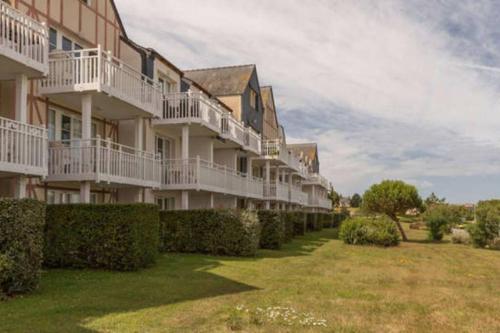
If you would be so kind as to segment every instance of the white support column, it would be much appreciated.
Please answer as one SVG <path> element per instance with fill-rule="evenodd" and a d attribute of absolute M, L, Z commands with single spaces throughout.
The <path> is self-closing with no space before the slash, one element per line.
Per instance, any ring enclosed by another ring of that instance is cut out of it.
<path fill-rule="evenodd" d="M 186 166 L 183 170 L 187 170 L 188 165 L 189 153 L 189 126 L 183 126 L 182 129 L 182 143 L 181 156 L 184 161 Z M 187 191 L 182 191 L 181 196 L 181 201 L 182 209 L 184 210 L 188 210 L 189 208 L 189 192 Z"/>
<path fill-rule="evenodd" d="M 144 147 L 144 142 L 143 144 L 144 138 L 144 130 L 143 118 L 136 118 L 135 123 L 135 148 L 142 151 Z"/>
<path fill-rule="evenodd" d="M 214 201 L 214 194 L 212 191 L 210 194 L 210 209 L 214 209 L 215 206 Z"/>
<path fill-rule="evenodd" d="M 15 83 L 15 119 L 20 122 L 27 123 L 27 104 L 28 84 L 28 80 L 27 75 L 21 74 L 16 76 Z M 24 176 L 19 176 L 16 183 L 16 198 L 22 199 L 26 197 L 26 192 L 27 178 Z"/>
<path fill-rule="evenodd" d="M 92 109 L 92 97 L 90 94 L 82 95 L 81 104 L 82 102 L 82 137 L 83 143 L 82 147 L 87 145 L 91 145 L 90 141 L 91 137 Z M 80 183 L 80 199 L 81 203 L 90 203 L 90 182 L 86 181 Z M 84 157 L 90 158 L 90 154 Z"/>
<path fill-rule="evenodd" d="M 265 179 L 266 193 L 269 194 L 270 192 L 270 161 L 266 161 L 265 168 Z M 270 208 L 270 202 L 271 201 L 267 200 L 265 202 L 265 209 L 269 210 Z"/>
<path fill-rule="evenodd" d="M 181 155 L 182 159 L 188 159 L 189 157 L 189 126 L 183 126 L 182 129 L 182 140 Z"/>
<path fill-rule="evenodd" d="M 28 79 L 26 75 L 22 74 L 16 76 L 15 83 L 15 112 L 16 120 L 25 123 L 27 122 L 27 106 L 28 84 Z"/>
<path fill-rule="evenodd" d="M 212 163 L 213 163 L 214 159 L 214 139 L 210 139 L 209 144 L 209 162 Z"/>

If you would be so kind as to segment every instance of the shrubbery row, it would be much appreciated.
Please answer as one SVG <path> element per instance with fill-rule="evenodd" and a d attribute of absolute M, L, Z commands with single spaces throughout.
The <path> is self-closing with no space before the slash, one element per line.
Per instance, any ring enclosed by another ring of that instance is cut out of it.
<path fill-rule="evenodd" d="M 46 205 L 38 201 L 5 199 L 0 201 L 0 296 L 32 291 L 37 285 L 42 264 L 50 268 L 100 268 L 122 271 L 133 271 L 152 265 L 156 259 L 158 252 L 186 252 L 238 256 L 253 256 L 259 247 L 267 249 L 279 249 L 283 244 L 292 240 L 294 236 L 304 235 L 307 230 L 320 230 L 324 227 L 336 227 L 343 218 L 337 215 L 316 213 L 264 211 L 255 212 L 228 210 L 201 210 L 158 212 L 157 206 L 148 204 L 117 204 L 95 205 L 88 204 Z"/>
<path fill-rule="evenodd" d="M 398 245 L 400 240 L 398 230 L 394 222 L 386 217 L 356 217 L 343 222 L 340 228 L 339 236 L 346 244 L 361 245 L 393 246 Z"/>

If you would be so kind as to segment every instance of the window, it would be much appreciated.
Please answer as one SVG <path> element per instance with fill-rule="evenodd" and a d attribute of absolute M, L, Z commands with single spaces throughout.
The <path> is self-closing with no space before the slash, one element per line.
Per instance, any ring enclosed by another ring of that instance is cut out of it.
<path fill-rule="evenodd" d="M 159 158 L 162 159 L 169 159 L 171 155 L 170 148 L 170 140 L 167 139 L 163 137 L 157 136 L 156 135 L 155 144 L 155 151 Z"/>
<path fill-rule="evenodd" d="M 172 93 L 176 91 L 176 85 L 175 81 L 169 79 L 164 76 L 166 75 L 160 74 L 159 73 L 160 76 L 158 80 L 160 87 L 160 88 L 164 95 L 165 94 Z"/>
<path fill-rule="evenodd" d="M 49 50 L 52 51 L 56 49 L 57 49 L 57 45 L 58 35 L 57 30 L 50 28 L 49 33 Z"/>
<path fill-rule="evenodd" d="M 239 158 L 239 171 L 242 173 L 246 174 L 247 172 L 247 157 L 241 156 Z"/>
<path fill-rule="evenodd" d="M 258 96 L 255 90 L 251 88 L 250 89 L 250 105 L 253 109 L 257 110 L 258 102 Z"/>
<path fill-rule="evenodd" d="M 157 205 L 158 205 L 160 210 L 175 210 L 175 198 L 169 198 L 157 197 L 156 200 Z"/>
<path fill-rule="evenodd" d="M 62 49 L 65 51 L 72 51 L 73 49 L 73 42 L 69 39 L 65 37 L 63 37 L 62 40 Z"/>
<path fill-rule="evenodd" d="M 50 141 L 55 141 L 56 139 L 56 115 L 54 110 L 50 109 L 49 111 L 48 118 L 48 136 Z"/>
<path fill-rule="evenodd" d="M 49 190 L 48 192 L 47 190 L 47 194 L 46 203 L 49 204 L 55 204 L 56 202 L 56 195 L 55 191 Z"/>

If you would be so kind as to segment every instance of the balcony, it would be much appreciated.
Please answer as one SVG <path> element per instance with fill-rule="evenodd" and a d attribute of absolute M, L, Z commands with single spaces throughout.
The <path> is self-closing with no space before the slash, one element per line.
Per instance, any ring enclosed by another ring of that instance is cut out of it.
<path fill-rule="evenodd" d="M 309 207 L 320 208 L 331 210 L 332 208 L 332 201 L 326 198 L 315 197 L 310 195 L 309 197 L 308 204 Z"/>
<path fill-rule="evenodd" d="M 0 2 L 0 79 L 5 80 L 10 80 L 15 78 L 19 74 L 24 74 L 31 78 L 36 78 L 44 76 L 48 73 L 48 28 L 43 24 L 13 8 L 5 2 Z"/>
<path fill-rule="evenodd" d="M 296 204 L 303 206 L 307 206 L 308 204 L 308 194 L 302 191 L 302 188 L 299 186 L 292 186 L 291 190 L 290 191 L 290 202 Z"/>
<path fill-rule="evenodd" d="M 216 133 L 217 135 L 221 133 L 221 126 L 223 115 L 226 111 L 217 103 L 201 92 L 184 92 L 180 93 L 169 93 L 164 98 L 163 105 L 162 118 L 153 120 L 153 124 L 157 126 L 168 125 L 175 126 L 189 124 L 195 124 L 199 125 L 198 134 Z"/>
<path fill-rule="evenodd" d="M 156 188 L 160 186 L 161 161 L 155 158 L 154 154 L 142 151 L 107 140 L 103 140 L 98 137 L 94 139 L 50 142 L 49 151 L 49 174 L 46 181 L 53 182 L 63 181 L 70 182 L 92 181 L 103 184 L 111 184 L 115 186 L 149 187 Z"/>
<path fill-rule="evenodd" d="M 59 51 L 51 52 L 49 56 L 49 73 L 46 79 L 41 80 L 40 93 L 75 109 L 81 109 L 81 94 L 92 94 L 93 112 L 108 119 L 117 120 L 138 117 L 162 117 L 162 94 L 160 88 L 147 77 L 138 72 L 118 59 L 103 51 L 99 48 L 74 51 Z"/>
<path fill-rule="evenodd" d="M 167 190 L 201 190 L 248 198 L 263 199 L 263 183 L 261 179 L 257 178 L 250 178 L 245 175 L 227 167 L 196 158 L 190 159 L 165 160 L 163 163 L 162 180 L 162 189 Z"/>
<path fill-rule="evenodd" d="M 288 151 L 285 146 L 282 144 L 281 140 L 266 140 L 262 142 L 262 147 L 261 152 L 264 159 L 269 160 L 269 159 L 278 161 L 282 164 L 288 164 Z"/>
<path fill-rule="evenodd" d="M 281 183 L 277 182 L 279 183 L 268 183 L 264 185 L 264 197 L 266 200 L 279 201 L 288 202 L 289 200 L 289 191 L 288 184 Z"/>
<path fill-rule="evenodd" d="M 229 113 L 225 113 L 222 119 L 221 137 L 232 142 L 238 147 L 247 147 L 247 141 L 248 143 L 247 136 L 247 129 L 242 123 L 238 121 Z"/>
<path fill-rule="evenodd" d="M 313 173 L 308 175 L 310 176 L 304 181 L 303 182 L 304 185 L 318 185 L 328 190 L 330 187 L 328 180 L 319 174 L 317 173 Z"/>
<path fill-rule="evenodd" d="M 292 154 L 289 154 L 288 159 L 288 163 L 287 163 L 290 169 L 291 169 L 294 171 L 299 172 L 301 168 L 301 163 L 300 159 L 296 156 Z"/>
<path fill-rule="evenodd" d="M 9 119 L 0 117 L 0 173 L 19 174 L 45 177 L 47 174 L 47 154 L 48 136 L 45 128 L 34 126 Z"/>
<path fill-rule="evenodd" d="M 248 127 L 247 130 L 245 141 L 245 149 L 248 151 L 252 152 L 257 155 L 261 155 L 261 136 L 255 131 L 252 128 Z"/>

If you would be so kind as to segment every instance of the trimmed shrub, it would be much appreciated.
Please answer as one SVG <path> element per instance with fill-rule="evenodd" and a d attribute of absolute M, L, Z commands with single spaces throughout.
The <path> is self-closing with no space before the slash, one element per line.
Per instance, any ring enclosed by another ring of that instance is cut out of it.
<path fill-rule="evenodd" d="M 43 253 L 43 232 L 45 221 L 45 204 L 35 200 L 27 199 L 20 200 L 10 199 L 0 199 L 0 299 L 2 294 L 7 295 L 29 292 L 37 288 L 39 282 Z"/>
<path fill-rule="evenodd" d="M 293 220 L 294 230 L 294 236 L 302 236 L 306 234 L 307 228 L 306 213 L 302 212 L 292 212 L 294 213 L 289 213 L 289 218 L 290 216 Z"/>
<path fill-rule="evenodd" d="M 293 238 L 295 233 L 294 231 L 295 225 L 295 221 L 297 212 L 281 212 L 280 216 L 283 222 L 285 228 L 284 239 L 285 242 L 290 242 Z"/>
<path fill-rule="evenodd" d="M 385 217 L 378 218 L 358 217 L 347 220 L 341 224 L 339 236 L 346 244 L 361 245 L 373 245 L 389 247 L 390 246 L 395 246 L 399 244 L 399 232 L 394 222 Z"/>
<path fill-rule="evenodd" d="M 322 229 L 322 223 L 318 213 L 307 213 L 307 231 L 321 231 Z"/>
<path fill-rule="evenodd" d="M 333 216 L 333 227 L 335 228 L 340 226 L 342 222 L 346 220 L 348 217 L 348 215 L 343 213 L 334 213 Z"/>
<path fill-rule="evenodd" d="M 329 213 L 318 213 L 319 219 L 320 219 L 322 228 L 332 228 L 334 227 L 333 214 Z"/>
<path fill-rule="evenodd" d="M 500 200 L 492 200 L 480 202 L 479 203 L 476 210 L 476 223 L 469 226 L 468 230 L 471 236 L 472 244 L 476 247 L 490 247 L 494 248 L 493 244 L 496 238 L 499 238 L 500 234 Z"/>
<path fill-rule="evenodd" d="M 160 213 L 160 251 L 166 252 L 203 253 L 215 255 L 244 256 L 254 256 L 259 246 L 261 227 L 256 213 L 248 211 L 220 210 L 190 210 L 188 211 L 169 211 Z"/>
<path fill-rule="evenodd" d="M 155 261 L 158 253 L 159 229 L 159 215 L 157 206 L 148 204 L 111 204 L 101 205 L 79 204 L 70 204 L 66 205 L 47 205 L 47 210 L 45 242 L 45 265 L 49 267 L 94 268 L 102 268 L 121 271 L 132 271 L 152 265 Z"/>
<path fill-rule="evenodd" d="M 285 219 L 283 219 L 279 211 L 266 210 L 258 211 L 258 218 L 261 226 L 260 247 L 264 249 L 280 249 L 282 245 L 285 241 Z"/>

